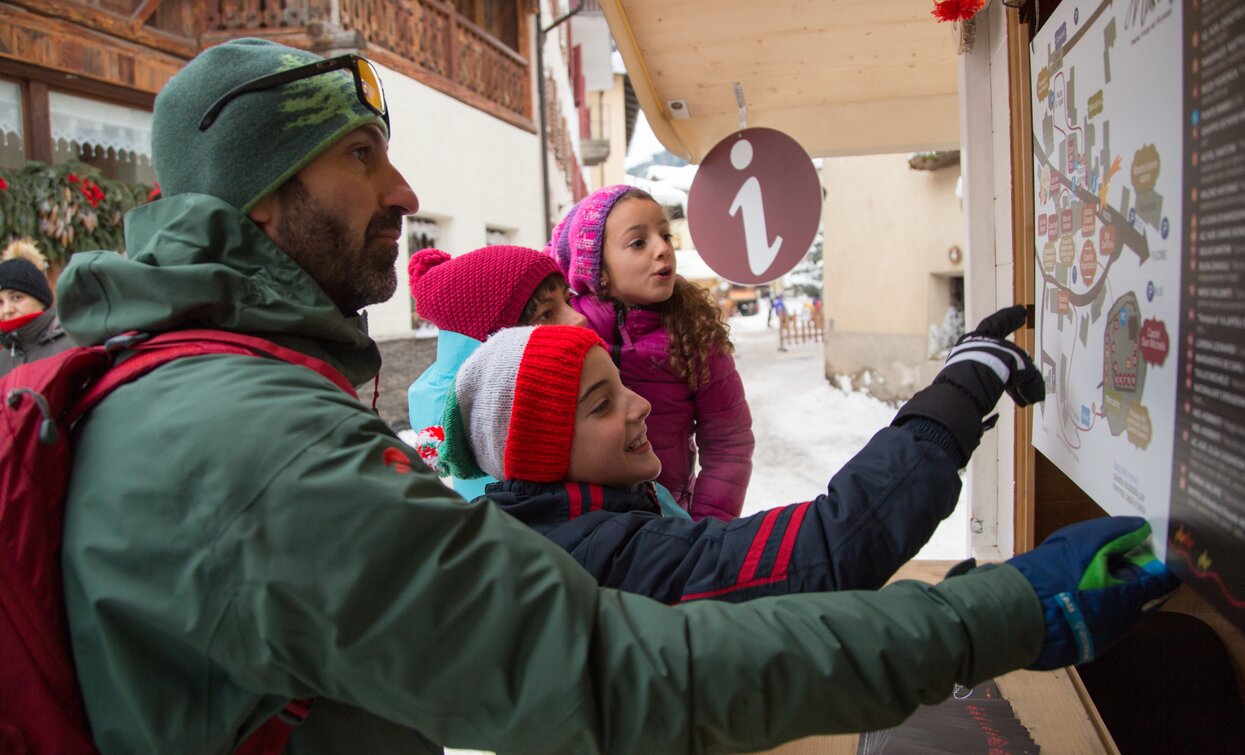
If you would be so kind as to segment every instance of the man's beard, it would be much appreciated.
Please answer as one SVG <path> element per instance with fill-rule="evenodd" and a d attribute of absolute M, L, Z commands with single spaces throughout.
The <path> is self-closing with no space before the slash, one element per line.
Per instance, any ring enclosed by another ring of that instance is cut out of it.
<path fill-rule="evenodd" d="M 328 209 L 319 205 L 308 189 L 295 176 L 275 191 L 281 202 L 281 210 L 276 227 L 279 246 L 307 272 L 344 314 L 351 315 L 368 305 L 387 301 L 394 294 L 397 284 L 395 266 L 397 250 L 389 239 L 378 239 L 376 233 L 402 228 L 403 213 L 396 209 L 374 215 L 361 239 L 353 239 L 347 226 Z"/>

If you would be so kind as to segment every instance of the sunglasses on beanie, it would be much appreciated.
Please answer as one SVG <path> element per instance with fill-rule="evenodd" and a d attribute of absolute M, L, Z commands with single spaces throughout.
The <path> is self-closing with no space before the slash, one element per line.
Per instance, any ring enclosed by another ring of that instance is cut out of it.
<path fill-rule="evenodd" d="M 383 119 L 387 129 L 389 125 L 386 101 L 377 71 L 371 63 L 358 55 L 348 54 L 296 67 L 288 70 L 262 76 L 239 85 L 225 93 L 210 106 L 199 124 L 199 131 L 205 131 L 211 126 L 229 102 L 246 93 L 271 89 L 296 81 L 339 70 L 347 70 L 353 75 L 358 101 Z"/>

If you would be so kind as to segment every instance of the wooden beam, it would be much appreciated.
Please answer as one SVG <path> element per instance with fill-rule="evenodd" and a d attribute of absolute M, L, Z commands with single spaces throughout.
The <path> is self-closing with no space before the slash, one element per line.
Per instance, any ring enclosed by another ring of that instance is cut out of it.
<path fill-rule="evenodd" d="M 536 133 L 538 129 L 532 118 L 516 113 L 481 95 L 457 83 L 430 71 L 406 58 L 379 48 L 370 47 L 360 54 L 406 76 L 452 97 L 462 102 L 530 133 Z"/>
<path fill-rule="evenodd" d="M 29 13 L 13 6 L 0 3 L 0 58 L 11 64 L 45 68 L 61 76 L 79 77 L 138 92 L 145 92 L 153 95 L 185 64 L 185 60 L 60 19 Z M 31 78 L 39 78 L 38 73 L 32 73 Z M 59 78 L 50 82 L 60 84 Z"/>
<path fill-rule="evenodd" d="M 1032 109 L 1030 97 L 1029 28 L 1020 22 L 1018 8 L 1008 7 L 1006 13 L 1009 84 L 1012 186 L 1011 191 L 1013 275 L 1013 302 L 1028 306 L 1030 313 L 1029 322 L 1015 336 L 1016 343 L 1032 355 L 1034 348 L 1034 232 L 1032 150 Z M 1035 454 L 1032 442 L 1033 407 L 1015 408 L 1015 430 L 1013 450 L 1014 476 L 1014 552 L 1023 553 L 1035 547 Z"/>
<path fill-rule="evenodd" d="M 136 31 L 130 27 L 130 17 L 124 17 L 87 5 L 64 3 L 57 4 L 54 12 L 48 8 L 46 0 L 11 0 L 7 3 L 0 3 L 0 18 L 17 15 L 33 17 L 41 24 L 58 21 L 67 22 L 83 30 L 93 30 L 114 36 L 122 40 L 127 40 L 189 60 L 198 52 L 196 40 L 171 34 L 157 29 L 141 27 Z"/>
<path fill-rule="evenodd" d="M 29 63 L 0 57 L 0 75 L 5 75 L 15 78 L 42 82 L 52 88 L 59 90 L 144 109 L 151 110 L 154 104 L 155 92 L 142 91 L 73 74 L 67 74 Z"/>
<path fill-rule="evenodd" d="M 131 31 L 135 32 L 139 31 L 160 6 L 164 0 L 142 0 L 137 9 L 131 14 L 129 24 Z"/>
<path fill-rule="evenodd" d="M 54 150 L 51 135 L 49 97 L 49 88 L 45 82 L 26 79 L 22 81 L 23 107 L 23 121 L 26 159 L 51 164 Z"/>

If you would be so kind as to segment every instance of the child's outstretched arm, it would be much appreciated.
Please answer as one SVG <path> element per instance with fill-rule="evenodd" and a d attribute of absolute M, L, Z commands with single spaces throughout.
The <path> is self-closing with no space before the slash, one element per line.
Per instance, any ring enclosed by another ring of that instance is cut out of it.
<path fill-rule="evenodd" d="M 730 355 L 718 352 L 708 358 L 709 378 L 693 395 L 695 441 L 698 448 L 700 469 L 697 475 L 690 510 L 693 519 L 711 517 L 729 522 L 740 515 L 752 472 L 752 458 L 755 442 L 752 430 L 752 420 L 741 378 Z"/>
<path fill-rule="evenodd" d="M 802 592 L 878 588 L 928 540 L 939 522 L 953 511 L 961 487 L 956 465 L 937 444 L 921 439 L 908 428 L 885 428 L 829 482 L 827 492 L 812 501 L 774 509 L 725 523 L 711 517 L 697 521 L 663 518 L 636 492 L 573 484 L 544 485 L 538 490 L 525 483 L 504 482 L 486 497 L 571 553 L 601 584 L 672 603 L 709 598 L 736 602 L 766 595 Z"/>

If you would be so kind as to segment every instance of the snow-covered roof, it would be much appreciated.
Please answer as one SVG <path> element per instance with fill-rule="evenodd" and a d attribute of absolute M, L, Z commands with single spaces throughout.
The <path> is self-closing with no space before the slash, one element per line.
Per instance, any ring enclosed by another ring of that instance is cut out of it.
<path fill-rule="evenodd" d="M 647 167 L 646 172 L 648 179 L 675 187 L 685 192 L 689 192 L 697 171 L 698 165 L 671 166 L 654 164 Z"/>
<path fill-rule="evenodd" d="M 650 194 L 660 204 L 667 207 L 681 207 L 686 214 L 687 192 L 669 184 L 649 180 L 628 174 L 624 177 L 626 184 L 642 189 Z"/>

